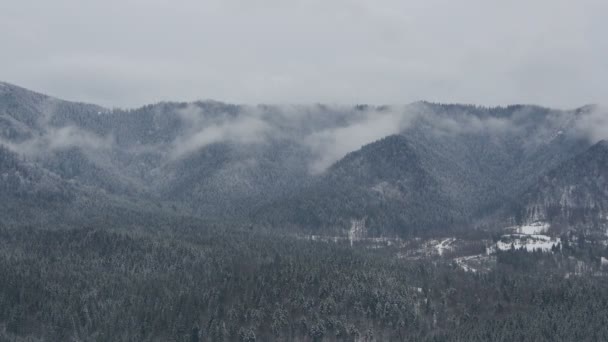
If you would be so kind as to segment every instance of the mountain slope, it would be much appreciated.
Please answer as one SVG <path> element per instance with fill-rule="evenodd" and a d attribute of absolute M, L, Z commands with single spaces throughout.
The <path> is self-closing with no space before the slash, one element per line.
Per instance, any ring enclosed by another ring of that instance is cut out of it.
<path fill-rule="evenodd" d="M 91 117 L 107 110 L 102 107 L 95 105 L 65 101 L 42 94 L 20 87 L 11 84 L 0 82 L 0 119 L 2 124 L 0 133 L 4 133 L 1 137 L 6 138 L 19 139 L 32 133 L 32 130 L 39 130 L 50 124 L 56 126 L 66 125 L 68 117 L 74 118 L 81 117 L 79 118 Z M 12 131 L 17 135 L 6 135 L 7 130 Z"/>
<path fill-rule="evenodd" d="M 346 156 L 313 181 L 311 187 L 278 200 L 256 213 L 254 221 L 264 218 L 261 222 L 275 226 L 288 225 L 315 231 L 332 231 L 343 234 L 350 229 L 364 230 L 368 235 L 406 235 L 432 231 L 443 231 L 475 226 L 508 203 L 515 201 L 543 173 L 587 148 L 589 144 L 575 132 L 573 123 L 577 113 L 555 111 L 536 107 L 516 106 L 489 109 L 471 106 L 424 104 L 417 109 L 422 111 L 401 134 L 382 139 Z M 489 222 L 495 224 L 495 217 Z"/>
<path fill-rule="evenodd" d="M 394 135 L 365 146 L 359 150 L 351 153 L 335 164 L 311 186 L 303 191 L 290 197 L 281 199 L 267 208 L 270 212 L 269 217 L 265 217 L 271 225 L 279 225 L 283 222 L 315 231 L 343 231 L 347 229 L 359 229 L 362 235 L 379 235 L 414 234 L 429 229 L 440 230 L 465 219 L 463 208 L 444 192 L 439 182 L 424 167 L 420 157 L 405 136 Z"/>
<path fill-rule="evenodd" d="M 592 146 L 588 150 L 565 162 L 543 175 L 534 186 L 529 189 L 522 197 L 521 204 L 521 216 L 523 221 L 547 221 L 559 227 L 608 228 L 608 142 L 604 140 Z"/>
<path fill-rule="evenodd" d="M 207 101 L 189 103 L 165 102 L 126 110 L 120 109 L 108 110 L 99 106 L 63 101 L 2 82 L 0 86 L 0 143 L 16 154 L 28 165 L 39 169 L 57 181 L 57 186 L 73 189 L 76 198 L 99 199 L 113 208 L 174 208 L 182 214 L 227 222 L 270 226 L 281 229 L 288 227 L 332 234 L 354 228 L 369 235 L 406 235 L 478 226 L 481 219 L 493 226 L 497 210 L 507 216 L 516 216 L 507 203 L 517 203 L 540 176 L 587 149 L 590 145 L 578 129 L 577 121 L 594 109 L 590 107 L 567 111 L 520 105 L 490 108 L 467 105 L 449 105 L 420 102 L 401 107 L 345 106 L 246 106 Z"/>

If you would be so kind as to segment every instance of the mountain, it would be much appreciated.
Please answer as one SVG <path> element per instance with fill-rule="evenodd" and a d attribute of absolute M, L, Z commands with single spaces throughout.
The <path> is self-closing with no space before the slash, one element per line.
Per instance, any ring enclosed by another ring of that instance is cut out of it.
<path fill-rule="evenodd" d="M 579 123 L 594 111 L 593 106 L 573 110 L 559 110 L 523 105 L 490 108 L 468 105 L 452 105 L 418 102 L 403 106 L 311 106 L 235 105 L 212 101 L 164 102 L 133 109 L 108 109 L 94 105 L 64 101 L 8 84 L 0 83 L 0 145 L 26 168 L 38 176 L 29 183 L 49 185 L 78 204 L 78 211 L 94 217 L 95 210 L 82 209 L 90 203 L 99 204 L 106 211 L 142 218 L 155 210 L 164 215 L 180 215 L 237 225 L 263 226 L 275 229 L 316 232 L 320 234 L 360 234 L 374 236 L 406 236 L 494 225 L 521 214 L 522 198 L 533 200 L 532 188 L 540 177 L 588 149 L 590 144 Z M 66 212 L 75 208 L 68 200 L 57 197 L 51 203 L 62 204 Z"/>
<path fill-rule="evenodd" d="M 465 219 L 461 206 L 446 194 L 438 181 L 420 160 L 425 157 L 419 155 L 407 138 L 401 135 L 393 135 L 363 147 L 357 151 L 350 153 L 333 165 L 310 186 L 304 190 L 272 204 L 266 210 L 271 210 L 270 225 L 278 225 L 285 222 L 315 231 L 338 231 L 342 228 L 354 230 L 359 229 L 357 233 L 366 235 L 401 234 L 418 230 L 447 228 L 448 224 Z"/>
<path fill-rule="evenodd" d="M 579 112 L 561 112 L 533 106 L 512 106 L 504 108 L 482 108 L 474 106 L 423 104 L 417 104 L 415 109 L 422 112 L 400 134 L 381 139 L 347 155 L 314 180 L 311 185 L 302 191 L 283 197 L 256 213 L 253 219 L 272 226 L 283 224 L 317 232 L 324 231 L 344 232 L 355 230 L 366 235 L 419 235 L 425 232 L 444 232 L 455 229 L 470 229 L 474 226 L 504 224 L 504 212 L 497 216 L 496 212 L 506 210 L 506 216 L 513 215 L 513 209 L 508 207 L 545 172 L 586 149 L 590 144 L 577 133 L 575 125 Z"/>
<path fill-rule="evenodd" d="M 600 229 L 605 230 L 608 226 L 608 141 L 602 140 L 594 145 L 584 152 L 564 162 L 542 175 L 536 184 L 526 191 L 521 200 L 521 212 L 520 216 L 525 222 L 546 221 L 559 228 L 575 227 L 586 229 Z"/>

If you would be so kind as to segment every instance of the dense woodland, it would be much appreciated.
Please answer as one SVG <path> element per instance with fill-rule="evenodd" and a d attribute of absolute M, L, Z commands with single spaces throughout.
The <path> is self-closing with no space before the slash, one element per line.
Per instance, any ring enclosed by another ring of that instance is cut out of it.
<path fill-rule="evenodd" d="M 608 143 L 587 140 L 578 123 L 596 110 L 588 106 L 571 112 L 532 106 L 486 107 L 416 103 L 400 108 L 364 106 L 239 106 L 210 101 L 189 103 L 161 103 L 130 110 L 110 110 L 97 106 L 63 101 L 0 82 L 0 341 L 577 341 L 608 341 L 607 239 L 608 215 Z M 396 127 L 389 135 L 368 137 L 346 150 L 361 131 L 379 120 Z M 515 248 L 515 242 L 535 240 L 547 244 L 560 241 L 543 251 Z M 550 229 L 508 239 L 521 227 Z M 509 240 L 513 248 L 487 249 Z"/>
<path fill-rule="evenodd" d="M 559 250 L 546 253 L 513 250 L 498 253 L 495 268 L 487 273 L 465 272 L 448 259 L 432 258 L 417 260 L 399 259 L 392 248 L 372 249 L 346 243 L 315 242 L 269 232 L 186 225 L 178 227 L 125 230 L 94 227 L 55 230 L 37 227 L 2 227 L 0 234 L 0 341 L 256 341 L 279 340 L 312 341 L 595 341 L 608 339 L 608 288 L 597 257 L 608 256 L 605 246 L 584 242 L 568 243 Z M 585 270 L 572 260 L 587 261 Z"/>

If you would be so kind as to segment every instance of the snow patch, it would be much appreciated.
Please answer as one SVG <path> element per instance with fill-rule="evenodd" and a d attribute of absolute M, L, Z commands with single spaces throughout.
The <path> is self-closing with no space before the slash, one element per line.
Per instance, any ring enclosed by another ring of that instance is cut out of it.
<path fill-rule="evenodd" d="M 491 269 L 490 264 L 494 258 L 485 254 L 480 254 L 478 255 L 474 255 L 455 258 L 453 259 L 457 266 L 466 272 L 476 273 L 481 272 L 489 271 Z"/>
<path fill-rule="evenodd" d="M 530 252 L 532 252 L 536 250 L 549 251 L 560 243 L 557 239 L 549 237 L 550 236 L 536 234 L 532 235 L 516 234 L 506 235 L 501 238 L 501 240 L 496 243 L 496 248 L 503 251 L 510 250 L 512 246 L 516 249 L 520 249 L 523 248 Z"/>
<path fill-rule="evenodd" d="M 519 226 L 506 227 L 513 233 L 502 236 L 501 240 L 494 245 L 494 250 L 510 250 L 512 245 L 516 249 L 524 248 L 528 251 L 540 250 L 545 251 L 549 251 L 560 242 L 558 239 L 545 235 L 548 231 L 550 227 L 550 223 L 540 220 L 535 221 Z M 534 210 L 535 215 L 538 210 Z"/>
<path fill-rule="evenodd" d="M 442 256 L 444 252 L 444 251 L 448 250 L 448 251 L 453 249 L 452 245 L 456 239 L 454 238 L 443 239 L 439 244 L 438 243 L 435 247 L 436 250 L 438 255 Z"/>
<path fill-rule="evenodd" d="M 359 220 L 353 219 L 351 221 L 351 226 L 348 232 L 348 238 L 350 242 L 351 246 L 352 246 L 354 241 L 357 241 L 363 238 L 364 238 L 366 232 L 365 219 L 366 218 L 364 218 Z"/>
<path fill-rule="evenodd" d="M 419 287 L 410 287 L 413 291 L 419 293 L 423 293 L 423 288 Z"/>
<path fill-rule="evenodd" d="M 521 234 L 525 234 L 529 235 L 536 234 L 542 234 L 547 232 L 550 227 L 550 223 L 539 221 L 535 221 L 537 222 L 530 223 L 526 225 L 519 226 L 516 231 Z"/>

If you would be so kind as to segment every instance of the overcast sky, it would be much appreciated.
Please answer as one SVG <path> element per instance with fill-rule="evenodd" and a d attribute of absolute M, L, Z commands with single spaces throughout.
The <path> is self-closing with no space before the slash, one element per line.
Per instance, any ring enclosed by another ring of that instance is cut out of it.
<path fill-rule="evenodd" d="M 131 107 L 162 100 L 212 99 L 241 103 L 338 103 L 403 104 L 419 100 L 497 105 L 516 103 L 530 103 L 568 108 L 590 103 L 605 103 L 608 92 L 608 0 L 352 0 L 56 0 L 50 1 L 0 0 L 0 79 L 62 98 L 96 103 L 111 107 Z"/>

